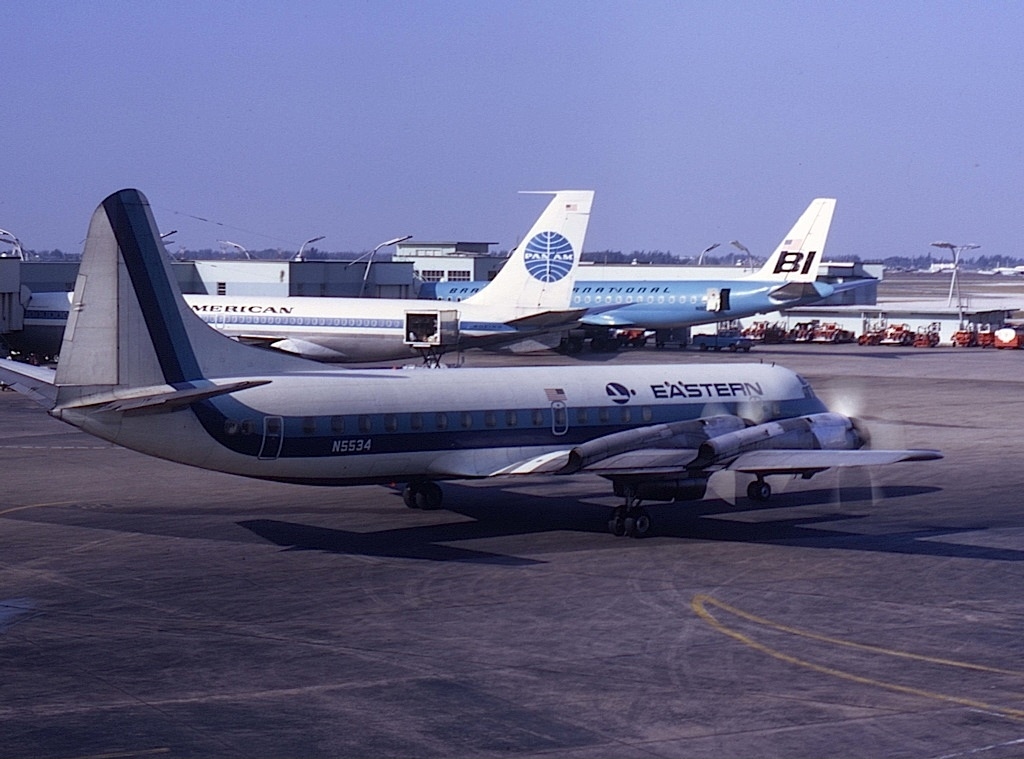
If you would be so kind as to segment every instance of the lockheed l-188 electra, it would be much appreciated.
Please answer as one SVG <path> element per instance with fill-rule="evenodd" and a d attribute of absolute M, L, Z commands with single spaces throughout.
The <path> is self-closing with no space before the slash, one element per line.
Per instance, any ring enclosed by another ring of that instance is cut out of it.
<path fill-rule="evenodd" d="M 863 426 L 851 418 L 829 411 L 804 379 L 783 367 L 766 364 L 462 368 L 455 369 L 349 370 L 244 345 L 211 330 L 185 302 L 174 280 L 148 201 L 130 188 L 106 197 L 92 217 L 58 365 L 55 370 L 0 360 L 0 379 L 44 404 L 53 416 L 98 437 L 147 454 L 193 466 L 266 480 L 323 485 L 404 483 L 403 499 L 412 508 L 438 508 L 442 503 L 441 481 L 592 473 L 608 479 L 622 502 L 610 515 L 609 528 L 614 534 L 647 535 L 652 525 L 644 501 L 676 501 L 702 497 L 714 473 L 731 470 L 749 478 L 748 497 L 760 500 L 770 497 L 769 477 L 810 477 L 829 468 L 939 459 L 936 450 L 869 450 Z"/>

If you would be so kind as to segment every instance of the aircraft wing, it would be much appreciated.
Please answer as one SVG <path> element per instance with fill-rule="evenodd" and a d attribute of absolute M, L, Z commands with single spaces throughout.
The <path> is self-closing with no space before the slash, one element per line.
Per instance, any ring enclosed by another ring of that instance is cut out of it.
<path fill-rule="evenodd" d="M 620 304 L 618 313 L 613 310 L 596 313 L 592 312 L 583 317 L 579 320 L 581 324 L 590 326 L 609 327 L 629 327 L 638 326 L 634 320 L 625 316 L 622 310 L 622 304 Z"/>
<path fill-rule="evenodd" d="M 940 451 L 926 449 L 908 450 L 858 450 L 762 450 L 743 453 L 728 465 L 726 469 L 753 474 L 812 474 L 830 468 L 884 465 L 909 461 L 920 461 L 942 459 Z"/>
<path fill-rule="evenodd" d="M 55 370 L 49 368 L 31 365 L 3 358 L 0 362 L 0 386 L 13 389 L 32 398 L 38 403 L 48 408 L 52 408 L 56 401 Z"/>

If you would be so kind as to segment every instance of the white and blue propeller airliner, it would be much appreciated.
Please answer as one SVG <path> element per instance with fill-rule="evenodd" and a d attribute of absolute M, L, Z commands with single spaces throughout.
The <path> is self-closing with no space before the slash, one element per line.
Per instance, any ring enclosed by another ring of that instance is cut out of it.
<path fill-rule="evenodd" d="M 608 527 L 616 534 L 643 536 L 652 526 L 642 502 L 701 498 L 712 473 L 725 469 L 752 475 L 748 496 L 763 501 L 772 493 L 765 477 L 780 475 L 809 477 L 828 468 L 938 459 L 941 454 L 930 450 L 862 450 L 866 436 L 851 418 L 830 412 L 801 377 L 779 366 L 760 364 L 349 370 L 239 344 L 208 327 L 185 302 L 174 280 L 148 201 L 138 190 L 126 189 L 108 196 L 92 216 L 57 370 L 0 360 L 0 380 L 38 400 L 55 417 L 100 438 L 143 453 L 197 467 L 267 480 L 327 486 L 403 482 L 405 504 L 417 509 L 441 506 L 440 480 L 590 473 L 609 479 L 624 504 L 613 511 Z"/>

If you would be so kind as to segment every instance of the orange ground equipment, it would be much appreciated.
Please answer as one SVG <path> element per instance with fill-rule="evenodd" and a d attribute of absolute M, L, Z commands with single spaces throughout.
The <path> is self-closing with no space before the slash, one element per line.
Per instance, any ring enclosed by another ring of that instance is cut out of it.
<path fill-rule="evenodd" d="M 938 346 L 940 342 L 941 322 L 933 322 L 927 327 L 922 327 L 918 328 L 914 341 L 914 347 L 927 348 L 933 348 Z"/>
<path fill-rule="evenodd" d="M 998 349 L 1019 349 L 1024 348 L 1024 329 L 1017 327 L 1004 327 L 994 331 L 994 347 Z"/>

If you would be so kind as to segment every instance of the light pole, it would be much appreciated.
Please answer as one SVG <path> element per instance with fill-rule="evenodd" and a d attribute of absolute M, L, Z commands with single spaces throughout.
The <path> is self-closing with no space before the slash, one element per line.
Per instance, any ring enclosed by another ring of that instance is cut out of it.
<path fill-rule="evenodd" d="M 225 240 L 218 240 L 219 243 L 232 247 L 240 251 L 247 259 L 252 259 L 249 253 L 245 247 L 237 243 L 231 241 Z"/>
<path fill-rule="evenodd" d="M 963 309 L 958 274 L 960 255 L 964 251 L 977 249 L 982 246 L 975 244 L 958 245 L 944 241 L 937 241 L 930 244 L 932 246 L 947 249 L 951 252 L 953 265 L 949 295 L 947 302 L 947 306 L 952 306 L 953 291 L 956 290 L 959 316 L 962 323 L 963 319 Z"/>
<path fill-rule="evenodd" d="M 753 269 L 753 260 L 752 255 L 750 251 L 747 247 L 737 240 L 731 240 L 729 243 L 746 254 L 748 259 L 748 263 Z"/>
<path fill-rule="evenodd" d="M 716 242 L 707 247 L 700 253 L 697 264 L 698 266 L 703 265 L 703 261 L 706 254 L 720 246 L 720 243 Z"/>
<path fill-rule="evenodd" d="M 316 242 L 325 238 L 325 236 L 321 235 L 307 240 L 301 245 L 297 254 L 293 260 L 297 262 L 303 261 L 302 255 L 304 249 L 306 245 Z"/>
<path fill-rule="evenodd" d="M 10 238 L 10 244 L 12 244 L 13 250 L 17 257 L 23 259 L 25 258 L 23 249 L 19 240 L 14 234 L 4 229 L 0 229 L 0 236 Z"/>
<path fill-rule="evenodd" d="M 405 235 L 385 241 L 379 244 L 366 256 L 367 260 L 358 297 L 363 297 L 371 264 L 374 256 L 380 249 L 411 239 L 412 235 Z M 363 257 L 361 257 L 347 264 L 346 268 L 358 262 Z"/>

